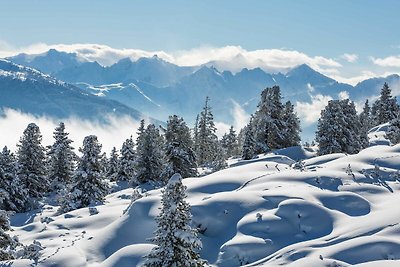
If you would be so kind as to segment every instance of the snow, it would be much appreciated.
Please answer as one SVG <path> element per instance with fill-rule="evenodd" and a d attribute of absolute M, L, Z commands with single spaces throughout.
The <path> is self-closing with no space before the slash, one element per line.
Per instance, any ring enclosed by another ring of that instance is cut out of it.
<path fill-rule="evenodd" d="M 377 145 L 366 149 L 355 155 L 335 154 L 316 157 L 314 152 L 298 148 L 287 149 L 273 154 L 261 155 L 256 159 L 247 161 L 235 160 L 231 167 L 202 177 L 182 179 L 187 188 L 188 202 L 192 205 L 193 225 L 200 229 L 200 238 L 203 243 L 201 256 L 216 266 L 238 266 L 246 264 L 250 266 L 347 266 L 370 267 L 400 266 L 400 210 L 397 205 L 400 201 L 400 145 L 392 146 Z M 149 240 L 157 227 L 154 218 L 159 214 L 161 190 L 142 190 L 142 196 L 130 205 L 131 188 L 113 187 L 120 190 L 107 196 L 104 205 L 96 206 L 98 213 L 93 213 L 93 208 L 85 208 L 58 215 L 56 206 L 46 205 L 42 211 L 13 215 L 11 223 L 14 230 L 12 234 L 17 235 L 23 243 L 28 244 L 37 239 L 44 248 L 39 262 L 41 266 L 94 266 L 109 267 L 140 266 L 143 262 L 143 256 L 150 252 L 153 247 Z M 290 167 L 298 160 L 304 161 L 304 169 L 300 170 Z M 17 260 L 13 266 L 28 266 L 27 260 Z M 177 174 L 171 181 L 181 178 Z"/>

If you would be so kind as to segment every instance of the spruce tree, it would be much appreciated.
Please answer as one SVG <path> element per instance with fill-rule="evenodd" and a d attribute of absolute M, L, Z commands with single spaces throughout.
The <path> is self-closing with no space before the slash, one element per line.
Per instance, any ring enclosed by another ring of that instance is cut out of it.
<path fill-rule="evenodd" d="M 300 121 L 296 114 L 294 110 L 294 107 L 290 101 L 287 101 L 284 106 L 282 118 L 284 127 L 283 132 L 283 147 L 286 147 L 299 146 L 301 141 L 300 134 L 301 131 L 300 126 Z"/>
<path fill-rule="evenodd" d="M 16 258 L 16 247 L 20 245 L 16 237 L 12 237 L 7 233 L 5 232 L 11 230 L 9 218 L 9 213 L 3 210 L 0 210 L 0 261 L 2 261 L 11 260 Z"/>
<path fill-rule="evenodd" d="M 258 104 L 258 108 L 254 116 L 254 132 L 257 146 L 255 151 L 258 153 L 264 153 L 272 149 L 284 148 L 285 142 L 283 115 L 283 106 L 280 99 L 282 99 L 279 86 L 274 86 L 271 88 L 267 88 L 262 91 L 260 103 Z"/>
<path fill-rule="evenodd" d="M 211 166 L 213 172 L 215 172 L 224 169 L 228 166 L 226 160 L 228 158 L 226 154 L 226 150 L 224 149 L 220 143 L 217 143 L 215 156 L 213 160 L 210 165 L 210 168 Z"/>
<path fill-rule="evenodd" d="M 19 170 L 18 174 L 22 182 L 27 189 L 29 196 L 35 199 L 43 196 L 44 193 L 47 192 L 49 185 L 46 175 L 46 160 L 44 147 L 41 145 L 42 137 L 38 126 L 31 122 L 24 131 L 23 135 L 19 141 L 17 154 Z"/>
<path fill-rule="evenodd" d="M 178 173 L 184 178 L 189 177 L 193 177 L 197 175 L 197 167 L 196 162 L 195 155 L 192 148 L 193 144 L 190 133 L 190 130 L 183 119 L 175 115 L 170 116 L 167 124 L 167 128 L 165 132 L 165 146 L 166 162 L 166 166 L 163 172 L 163 176 L 165 180 L 166 180 L 174 174 Z"/>
<path fill-rule="evenodd" d="M 119 156 L 117 151 L 115 147 L 113 147 L 111 152 L 110 157 L 107 164 L 107 176 L 110 180 L 111 181 L 116 181 L 117 179 L 119 167 Z"/>
<path fill-rule="evenodd" d="M 363 109 L 359 116 L 359 119 L 362 126 L 363 127 L 368 131 L 373 127 L 373 122 L 371 116 L 371 109 L 369 104 L 369 100 L 367 99 L 365 102 Z"/>
<path fill-rule="evenodd" d="M 227 158 L 228 158 L 239 155 L 239 149 L 238 138 L 234 129 L 233 126 L 231 126 L 228 133 L 224 134 L 224 135 L 221 140 L 221 145 L 222 147 L 225 151 Z"/>
<path fill-rule="evenodd" d="M 101 145 L 98 141 L 96 135 L 91 135 L 84 138 L 83 145 L 79 150 L 82 154 L 81 158 L 79 160 L 78 166 L 74 176 L 75 183 L 66 197 L 64 203 L 62 204 L 61 211 L 65 212 L 95 204 L 102 202 L 108 191 L 108 186 L 104 180 L 102 169 L 100 162 L 101 156 Z"/>
<path fill-rule="evenodd" d="M 131 181 L 135 174 L 135 163 L 136 155 L 134 145 L 134 141 L 133 143 L 132 137 L 130 137 L 124 142 L 120 151 L 120 155 L 118 169 L 118 174 L 116 180 L 119 181 Z"/>
<path fill-rule="evenodd" d="M 400 117 L 399 117 L 390 121 L 390 122 L 386 136 L 390 141 L 393 145 L 400 143 Z"/>
<path fill-rule="evenodd" d="M 385 82 L 381 90 L 379 99 L 375 101 L 372 107 L 371 111 L 373 120 L 375 125 L 378 125 L 389 122 L 399 116 L 399 110 L 400 110 L 396 97 L 392 97 L 391 90 L 386 82 Z"/>
<path fill-rule="evenodd" d="M 9 211 L 20 212 L 25 212 L 30 208 L 28 199 L 27 198 L 27 190 L 20 180 L 18 174 L 18 169 L 16 160 L 14 156 L 7 147 L 4 147 L 2 152 L 0 154 L 0 195 L 1 193 L 0 202 L 0 209 Z"/>
<path fill-rule="evenodd" d="M 156 219 L 158 227 L 152 240 L 156 246 L 152 250 L 146 257 L 147 259 L 144 266 L 149 267 L 179 266 L 196 267 L 205 266 L 206 262 L 200 258 L 198 251 L 202 248 L 201 242 L 198 238 L 196 229 L 191 227 L 191 215 L 190 206 L 185 200 L 186 196 L 185 192 L 186 188 L 182 183 L 182 178 L 178 173 L 171 177 L 162 193 L 162 198 L 161 202 L 162 206 L 160 214 Z"/>
<path fill-rule="evenodd" d="M 48 159 L 48 175 L 50 182 L 52 190 L 60 190 L 64 189 L 71 184 L 72 180 L 73 173 L 75 168 L 75 160 L 76 156 L 71 145 L 73 141 L 68 138 L 69 133 L 65 132 L 65 125 L 61 122 L 58 127 L 55 128 L 53 135 L 55 142 L 49 148 L 47 153 Z"/>
<path fill-rule="evenodd" d="M 211 108 L 209 105 L 210 100 L 208 96 L 206 98 L 205 104 L 201 113 L 200 112 L 198 127 L 197 142 L 197 149 L 196 153 L 198 165 L 203 166 L 211 163 L 214 159 L 216 155 L 216 147 L 218 140 L 216 134 L 216 129 Z"/>
<path fill-rule="evenodd" d="M 149 124 L 146 129 L 141 135 L 141 138 L 138 140 L 136 154 L 137 152 L 137 157 L 135 161 L 135 175 L 131 182 L 133 185 L 147 182 L 151 181 L 156 182 L 165 182 L 161 178 L 162 167 L 164 163 L 164 154 L 162 150 L 164 146 L 162 137 L 157 129 L 154 124 Z"/>
<path fill-rule="evenodd" d="M 256 142 L 254 137 L 254 133 L 253 126 L 254 125 L 253 121 L 253 117 L 251 117 L 250 121 L 246 127 L 244 129 L 244 138 L 242 152 L 242 159 L 247 160 L 252 159 L 256 154 L 256 150 L 255 152 L 256 146 Z"/>
<path fill-rule="evenodd" d="M 347 99 L 343 100 L 331 100 L 321 113 L 321 117 L 318 121 L 318 128 L 316 134 L 316 140 L 319 145 L 319 153 L 320 155 L 343 152 L 351 154 L 358 153 L 365 145 L 362 140 L 366 138 L 361 131 L 361 126 L 355 108 L 354 104 Z"/>

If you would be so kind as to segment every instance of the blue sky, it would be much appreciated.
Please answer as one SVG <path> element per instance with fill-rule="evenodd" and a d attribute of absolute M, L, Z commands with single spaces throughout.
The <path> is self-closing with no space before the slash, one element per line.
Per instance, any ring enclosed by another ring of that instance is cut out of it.
<path fill-rule="evenodd" d="M 400 1 L 392 0 L 381 1 L 363 0 L 341 0 L 334 1 L 312 0 L 216 1 L 203 0 L 199 1 L 109 1 L 104 0 L 88 1 L 63 1 L 47 0 L 35 1 L 1 1 L 0 8 L 3 12 L 0 17 L 0 50 L 18 50 L 36 43 L 55 44 L 70 44 L 81 43 L 102 44 L 115 48 L 133 48 L 151 51 L 160 50 L 171 52 L 202 47 L 223 47 L 229 45 L 239 46 L 247 51 L 262 49 L 276 49 L 298 51 L 312 57 L 320 56 L 337 61 L 341 64 L 339 75 L 349 77 L 356 76 L 369 71 L 376 75 L 400 71 L 400 31 Z M 375 63 L 372 58 L 381 60 L 379 64 Z M 345 53 L 354 56 L 346 59 Z"/>

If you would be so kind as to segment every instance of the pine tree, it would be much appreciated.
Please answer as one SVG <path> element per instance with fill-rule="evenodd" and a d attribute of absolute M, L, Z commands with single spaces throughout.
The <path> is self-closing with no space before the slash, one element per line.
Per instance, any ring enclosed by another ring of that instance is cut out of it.
<path fill-rule="evenodd" d="M 255 127 L 253 128 L 257 145 L 256 150 L 257 153 L 264 153 L 272 149 L 284 148 L 285 142 L 284 130 L 283 113 L 283 106 L 281 102 L 281 95 L 279 86 L 274 86 L 271 88 L 266 88 L 261 94 L 261 100 L 259 104 L 258 103 L 258 108 L 254 116 Z"/>
<path fill-rule="evenodd" d="M 107 164 L 107 176 L 110 180 L 111 181 L 116 181 L 117 179 L 119 168 L 119 158 L 118 153 L 115 147 L 113 147 L 111 152 L 110 157 Z"/>
<path fill-rule="evenodd" d="M 100 162 L 101 156 L 101 145 L 98 141 L 96 136 L 91 135 L 84 138 L 83 145 L 79 150 L 82 154 L 78 164 L 77 171 L 75 172 L 74 179 L 75 183 L 66 197 L 64 203 L 62 204 L 61 211 L 67 212 L 68 211 L 84 207 L 102 202 L 108 191 L 108 186 L 104 180 L 102 169 Z"/>
<path fill-rule="evenodd" d="M 255 156 L 256 152 L 255 150 L 256 148 L 256 142 L 254 137 L 254 133 L 253 126 L 254 125 L 253 121 L 253 117 L 251 117 L 250 121 L 243 131 L 244 131 L 244 138 L 242 152 L 242 159 L 247 160 L 251 159 Z"/>
<path fill-rule="evenodd" d="M 200 258 L 198 251 L 202 246 L 201 242 L 198 238 L 196 230 L 190 226 L 191 218 L 190 206 L 185 200 L 186 196 L 185 192 L 186 188 L 182 183 L 182 178 L 178 173 L 171 177 L 162 193 L 162 206 L 160 214 L 156 219 L 158 226 L 153 241 L 156 246 L 146 257 L 147 259 L 144 266 L 150 267 L 179 266 L 196 267 L 205 266 L 206 262 Z"/>
<path fill-rule="evenodd" d="M 364 110 L 360 113 L 359 118 L 360 122 L 364 128 L 368 131 L 373 127 L 373 122 L 371 116 L 371 109 L 369 104 L 369 100 L 367 99 L 365 102 L 363 109 Z"/>
<path fill-rule="evenodd" d="M 131 181 L 135 174 L 135 163 L 136 155 L 134 145 L 134 141 L 133 143 L 132 137 L 130 137 L 124 142 L 120 151 L 121 157 L 120 155 L 118 169 L 117 181 Z"/>
<path fill-rule="evenodd" d="M 149 124 L 146 129 L 142 134 L 137 145 L 137 157 L 135 163 L 135 175 L 130 183 L 134 184 L 138 184 L 147 182 L 151 181 L 156 182 L 165 182 L 160 179 L 162 170 L 162 167 L 164 163 L 164 154 L 162 149 L 164 145 L 162 137 L 157 129 L 154 124 Z"/>
<path fill-rule="evenodd" d="M 300 126 L 300 121 L 296 114 L 294 110 L 294 107 L 290 101 L 287 101 L 284 106 L 282 118 L 284 126 L 283 133 L 284 138 L 283 139 L 283 147 L 286 147 L 299 146 L 301 141 L 300 134 L 301 131 Z"/>
<path fill-rule="evenodd" d="M 9 214 L 5 211 L 4 210 L 0 210 L 0 261 L 2 261 L 11 260 L 16 258 L 16 247 L 20 245 L 16 237 L 12 237 L 5 231 L 11 230 L 9 218 Z"/>
<path fill-rule="evenodd" d="M 48 175 L 51 185 L 52 190 L 61 190 L 66 188 L 72 182 L 72 178 L 75 167 L 75 160 L 76 156 L 71 145 L 73 141 L 68 138 L 69 133 L 65 132 L 65 125 L 61 122 L 58 127 L 55 128 L 53 135 L 55 141 L 52 146 L 50 146 L 47 153 L 48 159 Z"/>
<path fill-rule="evenodd" d="M 14 156 L 7 147 L 4 147 L 2 152 L 0 154 L 0 209 L 10 211 L 18 212 L 22 212 L 26 211 L 30 208 L 29 204 L 30 204 L 27 198 L 27 190 L 21 182 L 18 176 L 18 171 L 17 164 L 16 160 Z"/>
<path fill-rule="evenodd" d="M 375 124 L 375 125 L 379 125 L 385 123 L 386 123 L 398 117 L 399 115 L 399 111 L 400 109 L 398 104 L 397 103 L 396 97 L 392 97 L 391 94 L 391 90 L 386 82 L 385 82 L 382 89 L 381 90 L 379 99 L 375 101 L 375 102 L 372 107 L 371 114 L 372 112 L 372 117 Z"/>
<path fill-rule="evenodd" d="M 196 154 L 199 149 L 199 133 L 198 135 L 199 129 L 199 113 L 196 117 L 195 124 L 193 130 L 192 129 L 193 135 L 193 150 L 195 153 Z"/>
<path fill-rule="evenodd" d="M 181 174 L 182 177 L 193 177 L 197 175 L 197 168 L 195 156 L 192 148 L 193 144 L 190 134 L 190 130 L 183 119 L 175 115 L 169 117 L 169 120 L 167 124 L 167 128 L 165 132 L 165 141 L 166 167 L 162 175 L 164 178 L 166 180 L 174 174 L 177 173 Z"/>
<path fill-rule="evenodd" d="M 217 143 L 215 156 L 212 162 L 211 161 L 210 167 L 211 167 L 213 172 L 215 172 L 224 169 L 228 166 L 226 160 L 228 158 L 226 154 L 226 150 L 223 148 L 221 144 Z"/>
<path fill-rule="evenodd" d="M 216 147 L 218 140 L 216 134 L 216 128 L 214 123 L 212 111 L 209 105 L 209 97 L 206 97 L 205 104 L 201 113 L 200 114 L 199 118 L 197 139 L 198 141 L 196 154 L 199 166 L 203 166 L 206 165 L 213 161 L 216 155 Z"/>
<path fill-rule="evenodd" d="M 354 104 L 347 99 L 344 100 L 331 100 L 321 113 L 321 117 L 318 121 L 318 128 L 316 134 L 316 140 L 319 144 L 319 154 L 321 155 L 335 153 L 340 153 L 340 152 L 352 154 L 357 153 L 363 148 L 362 138 L 361 127 L 355 108 Z"/>
<path fill-rule="evenodd" d="M 222 147 L 225 151 L 227 158 L 228 158 L 239 155 L 239 149 L 238 138 L 234 129 L 233 126 L 231 126 L 228 133 L 224 134 L 224 135 L 221 140 L 221 145 Z"/>
<path fill-rule="evenodd" d="M 28 189 L 28 195 L 34 199 L 41 197 L 48 189 L 49 183 L 46 177 L 46 172 L 45 161 L 46 163 L 45 150 L 41 144 L 42 138 L 39 128 L 36 124 L 30 123 L 24 131 L 23 136 L 22 136 L 18 145 L 18 150 L 17 154 L 18 156 L 19 174 L 18 174 L 24 186 Z"/>
<path fill-rule="evenodd" d="M 396 144 L 400 143 L 400 117 L 399 117 L 390 121 L 390 122 L 386 136 L 390 141 L 392 144 Z"/>

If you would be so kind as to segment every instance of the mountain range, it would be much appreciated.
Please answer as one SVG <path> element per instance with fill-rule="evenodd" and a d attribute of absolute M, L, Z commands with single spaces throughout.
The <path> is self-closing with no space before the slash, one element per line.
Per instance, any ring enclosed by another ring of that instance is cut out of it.
<path fill-rule="evenodd" d="M 192 123 L 202 107 L 206 96 L 210 97 L 216 120 L 229 124 L 233 124 L 235 120 L 234 109 L 239 107 L 247 113 L 254 112 L 262 89 L 275 85 L 280 85 L 284 101 L 311 103 L 313 96 L 320 95 L 336 98 L 340 95 L 349 96 L 353 101 L 360 102 L 376 97 L 384 82 L 388 82 L 391 86 L 396 86 L 400 81 L 399 75 L 392 75 L 385 77 L 368 79 L 354 86 L 339 82 L 320 73 L 305 64 L 297 66 L 286 73 L 268 73 L 259 68 L 251 69 L 243 69 L 236 73 L 216 69 L 211 63 L 200 66 L 191 67 L 179 66 L 168 62 L 154 55 L 150 58 L 141 58 L 135 61 L 128 58 L 123 59 L 110 66 L 103 66 L 96 62 L 91 62 L 81 59 L 74 53 L 67 53 L 52 49 L 45 53 L 37 55 L 20 54 L 6 59 L 18 64 L 33 68 L 68 83 L 67 87 L 90 99 L 94 102 L 109 103 L 108 105 L 121 105 L 118 110 L 125 110 L 129 113 L 138 110 L 157 119 L 164 120 L 171 114 L 179 114 Z M 218 61 L 212 63 L 218 66 Z M 54 96 L 48 95 L 50 99 Z M 66 110 L 65 115 L 70 111 Z"/>

